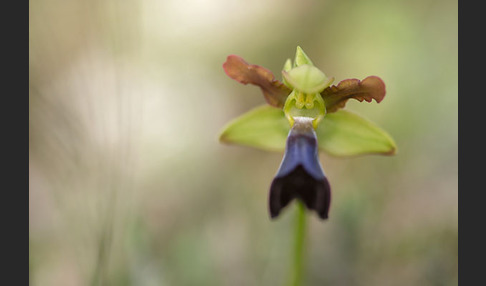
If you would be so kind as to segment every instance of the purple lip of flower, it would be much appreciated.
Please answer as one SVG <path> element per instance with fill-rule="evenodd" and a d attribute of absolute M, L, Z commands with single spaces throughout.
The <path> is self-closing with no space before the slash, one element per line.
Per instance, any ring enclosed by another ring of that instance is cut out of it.
<path fill-rule="evenodd" d="M 292 199 L 299 199 L 304 202 L 307 208 L 316 211 L 321 219 L 327 219 L 330 203 L 331 192 L 329 183 L 323 171 L 319 161 L 317 139 L 316 134 L 312 126 L 312 118 L 300 117 L 295 117 L 295 122 L 288 136 L 287 141 L 285 154 L 276 176 L 272 182 L 270 189 L 269 202 L 270 215 L 273 218 L 277 217 L 282 209 L 289 204 Z"/>

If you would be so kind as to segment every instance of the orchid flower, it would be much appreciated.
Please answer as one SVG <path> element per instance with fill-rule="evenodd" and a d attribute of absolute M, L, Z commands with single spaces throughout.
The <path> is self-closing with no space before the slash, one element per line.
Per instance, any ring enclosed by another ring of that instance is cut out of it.
<path fill-rule="evenodd" d="M 319 161 L 318 151 L 323 151 L 331 155 L 344 157 L 371 154 L 393 155 L 396 151 L 395 142 L 385 131 L 370 121 L 351 112 L 342 110 L 348 99 L 370 102 L 374 100 L 378 103 L 383 100 L 386 92 L 384 83 L 378 76 L 370 76 L 361 81 L 357 79 L 346 79 L 333 86 L 334 78 L 329 78 L 315 66 L 301 48 L 298 46 L 293 63 L 290 58 L 285 62 L 282 72 L 282 81 L 277 80 L 271 71 L 258 65 L 249 64 L 239 56 L 230 55 L 222 66 L 229 77 L 243 84 L 251 84 L 260 87 L 267 104 L 256 108 L 231 121 L 222 131 L 220 137 L 220 142 L 244 145 L 271 151 L 285 152 L 279 169 L 270 186 L 269 201 L 270 218 L 275 218 L 294 199 L 300 200 L 309 209 L 315 211 L 321 219 L 327 219 L 331 200 L 331 187 Z"/>

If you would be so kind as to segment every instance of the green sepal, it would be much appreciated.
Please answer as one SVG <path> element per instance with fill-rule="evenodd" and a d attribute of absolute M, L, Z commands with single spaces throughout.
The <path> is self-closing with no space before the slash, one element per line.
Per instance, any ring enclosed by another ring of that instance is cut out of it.
<path fill-rule="evenodd" d="M 396 145 L 391 136 L 382 129 L 372 122 L 351 112 L 343 110 L 340 110 L 334 113 L 330 113 L 325 116 L 318 126 L 316 130 L 319 145 L 319 149 L 331 155 L 343 157 L 344 156 L 354 156 L 368 154 L 394 155 L 396 152 Z"/>
<path fill-rule="evenodd" d="M 315 93 L 319 93 L 329 86 L 332 83 L 333 79 L 329 79 L 322 71 L 315 67 L 310 65 L 305 64 L 298 67 L 294 68 L 289 71 L 282 71 L 282 74 L 285 81 L 292 89 L 296 89 L 305 93 L 311 94 Z"/>
<path fill-rule="evenodd" d="M 287 59 L 285 63 L 284 64 L 282 71 L 284 72 L 288 72 L 289 71 L 292 69 L 292 63 L 291 59 Z M 289 88 L 292 89 L 292 86 L 286 81 L 284 77 L 282 77 L 282 81 L 284 85 L 285 85 Z"/>
<path fill-rule="evenodd" d="M 345 157 L 372 154 L 392 155 L 396 153 L 396 144 L 389 134 L 372 122 L 351 112 L 343 110 L 340 110 L 334 113 L 328 114 L 321 120 L 316 130 L 318 140 L 319 150 L 334 156 Z M 264 150 L 271 151 L 284 152 L 287 137 L 290 130 L 290 126 L 282 110 L 267 105 L 263 105 L 255 108 L 228 123 L 223 129 L 218 140 L 225 143 L 242 145 Z"/>
<path fill-rule="evenodd" d="M 268 105 L 264 105 L 255 108 L 228 123 L 223 129 L 219 137 L 220 142 L 243 145 L 265 150 L 270 151 L 276 151 L 283 152 L 285 149 L 286 140 L 290 129 L 290 125 L 286 118 L 282 109 L 275 108 Z"/>
<path fill-rule="evenodd" d="M 314 66 L 312 62 L 300 46 L 297 46 L 294 62 L 294 67 L 298 67 L 302 65 L 309 65 Z"/>
<path fill-rule="evenodd" d="M 282 70 L 287 72 L 291 70 L 292 68 L 292 62 L 290 58 L 285 61 L 287 62 L 285 62 Z"/>

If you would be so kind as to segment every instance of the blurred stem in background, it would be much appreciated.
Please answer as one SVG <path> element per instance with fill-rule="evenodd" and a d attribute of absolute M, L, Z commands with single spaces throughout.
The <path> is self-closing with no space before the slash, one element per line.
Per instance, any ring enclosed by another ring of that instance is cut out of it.
<path fill-rule="evenodd" d="M 305 253 L 306 231 L 307 227 L 306 214 L 306 209 L 304 203 L 299 200 L 296 200 L 295 223 L 295 235 L 294 240 L 293 255 L 292 268 L 290 272 L 291 276 L 289 282 L 289 286 L 296 286 L 303 285 L 303 274 L 305 267 L 304 268 Z"/>

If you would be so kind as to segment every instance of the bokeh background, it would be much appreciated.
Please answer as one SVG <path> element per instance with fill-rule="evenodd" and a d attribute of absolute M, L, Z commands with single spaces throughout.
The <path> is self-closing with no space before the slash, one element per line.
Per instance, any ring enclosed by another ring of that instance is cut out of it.
<path fill-rule="evenodd" d="M 135 1 L 89 0 L 80 1 L 34 0 L 29 1 L 29 137 L 29 261 L 30 285 L 284 285 L 288 278 L 292 240 L 293 204 L 275 221 L 270 221 L 267 209 L 267 191 L 283 156 L 245 147 L 221 145 L 217 140 L 219 131 L 229 120 L 264 102 L 258 87 L 241 85 L 226 76 L 221 66 L 229 53 L 271 69 L 278 77 L 285 60 L 294 56 L 296 45 L 300 45 L 320 69 L 339 80 L 377 75 L 386 82 L 387 95 L 381 104 L 350 101 L 346 107 L 376 122 L 393 136 L 399 148 L 396 156 L 367 156 L 342 159 L 320 154 L 321 162 L 334 190 L 329 221 L 320 221 L 314 213 L 309 214 L 306 285 L 457 285 L 458 273 L 458 32 L 457 1 L 413 0 L 384 1 L 250 0 L 143 0 Z"/>

